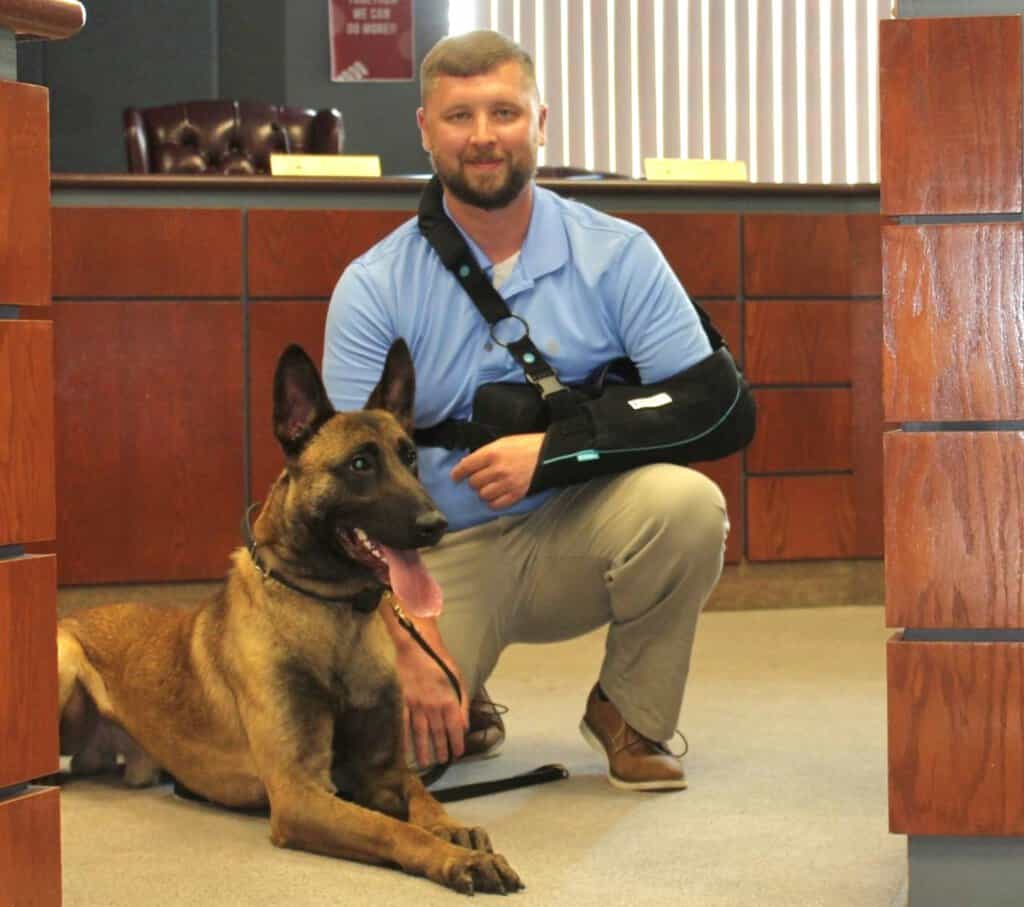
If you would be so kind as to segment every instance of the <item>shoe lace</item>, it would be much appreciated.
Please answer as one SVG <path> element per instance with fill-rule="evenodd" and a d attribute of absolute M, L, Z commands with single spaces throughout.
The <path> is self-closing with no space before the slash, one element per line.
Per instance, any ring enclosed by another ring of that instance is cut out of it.
<path fill-rule="evenodd" d="M 509 707 L 506 705 L 498 703 L 491 699 L 489 695 L 485 693 L 478 693 L 476 697 L 471 701 L 470 710 L 490 715 L 492 717 L 500 717 L 508 713 Z"/>
<path fill-rule="evenodd" d="M 688 753 L 689 749 L 687 738 L 677 728 L 670 740 L 666 742 L 655 741 L 642 735 L 631 728 L 635 737 L 616 750 L 616 754 L 640 745 L 653 749 L 677 759 L 681 759 Z M 682 741 L 683 749 L 677 753 L 672 750 L 669 745 L 677 737 Z"/>

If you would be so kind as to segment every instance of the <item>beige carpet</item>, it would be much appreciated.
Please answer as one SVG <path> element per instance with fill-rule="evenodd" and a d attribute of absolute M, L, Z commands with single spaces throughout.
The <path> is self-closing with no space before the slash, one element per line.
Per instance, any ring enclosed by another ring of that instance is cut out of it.
<path fill-rule="evenodd" d="M 639 905 L 711 907 L 889 907 L 902 901 L 906 872 L 906 839 L 888 834 L 885 779 L 884 644 L 889 635 L 878 606 L 755 611 L 713 611 L 703 615 L 681 727 L 689 738 L 689 791 L 670 794 L 630 794 L 609 788 L 597 759 L 576 731 L 584 696 L 596 673 L 604 642 L 600 633 L 554 647 L 516 647 L 506 653 L 488 690 L 508 706 L 509 739 L 500 758 L 460 770 L 452 782 L 507 775 L 548 762 L 562 762 L 571 770 L 570 780 L 451 805 L 451 811 L 466 821 L 483 825 L 529 886 L 510 901 L 523 907 Z M 426 903 L 463 903 L 461 896 L 398 872 L 277 849 L 268 842 L 266 822 L 179 800 L 166 787 L 136 793 L 111 782 L 73 781 L 62 790 L 65 907 L 137 907 L 141 905 L 234 907 L 375 904 L 420 907 Z"/>

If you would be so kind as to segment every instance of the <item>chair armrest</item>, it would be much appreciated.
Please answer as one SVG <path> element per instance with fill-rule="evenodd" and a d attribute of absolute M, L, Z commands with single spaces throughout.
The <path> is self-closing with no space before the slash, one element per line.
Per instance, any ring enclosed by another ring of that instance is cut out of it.
<path fill-rule="evenodd" d="M 137 108 L 130 107 L 123 110 L 123 132 L 129 173 L 150 173 L 148 146 L 142 115 Z"/>

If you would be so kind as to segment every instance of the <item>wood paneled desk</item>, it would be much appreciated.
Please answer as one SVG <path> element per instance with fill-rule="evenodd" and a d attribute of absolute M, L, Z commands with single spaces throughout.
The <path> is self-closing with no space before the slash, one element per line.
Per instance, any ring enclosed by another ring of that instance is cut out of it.
<path fill-rule="evenodd" d="M 16 47 L 20 37 L 68 38 L 82 28 L 85 9 L 75 0 L 0 0 L 0 904 L 60 907 L 61 881 L 59 791 L 35 782 L 58 769 L 56 637 L 56 558 L 28 553 L 30 545 L 53 540 L 55 533 L 54 412 L 54 331 L 50 320 L 51 272 L 49 185 L 49 95 L 44 87 L 17 82 Z"/>
<path fill-rule="evenodd" d="M 299 342 L 319 359 L 327 300 L 344 266 L 414 212 L 423 181 L 416 179 L 350 180 L 56 175 L 52 183 L 57 392 L 58 561 L 63 584 L 208 579 L 224 574 L 245 501 L 262 497 L 281 464 L 270 428 L 270 389 L 275 358 L 288 342 Z M 727 492 L 733 525 L 728 552 L 729 562 L 881 557 L 881 231 L 877 187 L 682 186 L 639 182 L 562 180 L 546 186 L 639 223 L 652 234 L 692 296 L 706 305 L 756 386 L 761 410 L 759 436 L 747 452 L 706 468 Z"/>

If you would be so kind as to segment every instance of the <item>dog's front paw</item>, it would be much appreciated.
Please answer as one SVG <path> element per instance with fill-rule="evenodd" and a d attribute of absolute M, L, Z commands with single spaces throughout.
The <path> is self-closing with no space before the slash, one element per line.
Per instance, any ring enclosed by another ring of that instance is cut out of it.
<path fill-rule="evenodd" d="M 466 827 L 454 822 L 436 824 L 428 829 L 432 834 L 441 839 L 467 849 L 491 853 L 493 849 L 488 834 L 482 827 Z"/>
<path fill-rule="evenodd" d="M 461 893 L 471 895 L 478 891 L 490 893 L 503 894 L 513 893 L 525 887 L 520 878 L 504 857 L 499 854 L 477 850 L 460 850 L 456 856 L 451 857 L 445 861 L 441 883 Z"/>

